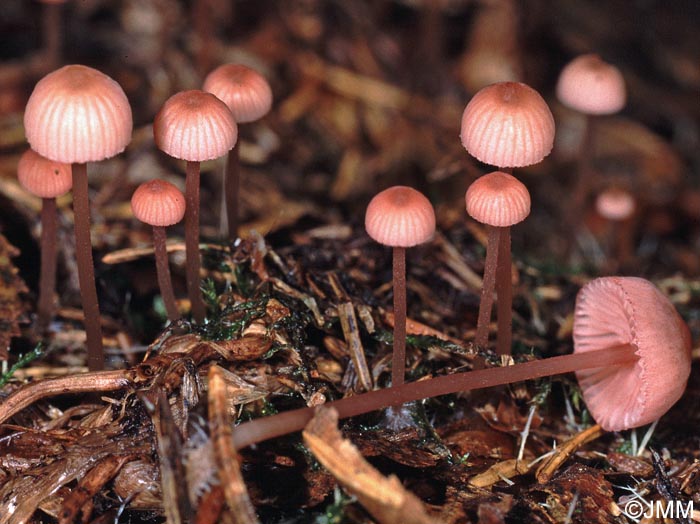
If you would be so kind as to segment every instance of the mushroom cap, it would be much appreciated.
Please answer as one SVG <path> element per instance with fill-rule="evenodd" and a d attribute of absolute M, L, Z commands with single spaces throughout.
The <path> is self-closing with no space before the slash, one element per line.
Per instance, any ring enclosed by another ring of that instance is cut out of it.
<path fill-rule="evenodd" d="M 473 182 L 468 189 L 465 196 L 466 208 L 468 214 L 477 221 L 494 227 L 508 227 L 521 222 L 529 215 L 531 207 L 530 193 L 524 185 L 512 175 L 497 171 L 482 176 Z"/>
<path fill-rule="evenodd" d="M 48 74 L 37 83 L 28 101 L 24 116 L 25 133 L 31 148 L 46 158 L 63 163 L 83 163 L 102 160 L 116 155 L 123 151 L 130 141 L 133 126 L 131 108 L 124 92 L 117 82 L 99 71 L 82 65 L 68 65 Z"/>
<path fill-rule="evenodd" d="M 573 332 L 574 352 L 599 350 L 626 344 L 634 345 L 638 358 L 636 362 L 618 366 L 580 371 L 576 373 L 586 404 L 594 419 L 607 431 L 618 431 L 643 425 L 658 419 L 683 395 L 690 372 L 691 358 L 690 334 L 687 326 L 668 299 L 650 281 L 633 277 L 606 277 L 591 281 L 579 292 L 576 302 Z"/>
<path fill-rule="evenodd" d="M 431 239 L 434 235 L 436 224 L 434 209 L 429 200 L 420 192 L 412 188 L 404 186 L 394 186 L 375 195 L 367 207 L 365 218 L 365 225 L 368 235 L 378 243 L 394 247 L 411 247 L 425 242 Z"/>
<path fill-rule="evenodd" d="M 631 217 L 635 210 L 636 204 L 634 197 L 627 191 L 621 189 L 611 188 L 602 192 L 597 196 L 595 204 L 596 210 L 603 218 L 613 221 L 622 221 Z"/>
<path fill-rule="evenodd" d="M 18 181 L 26 190 L 37 197 L 46 198 L 55 198 L 65 194 L 72 189 L 72 172 L 71 165 L 50 160 L 29 149 L 20 158 L 17 168 Z"/>
<path fill-rule="evenodd" d="M 181 221 L 184 216 L 186 205 L 184 195 L 176 186 L 164 180 L 154 179 L 140 185 L 135 191 L 131 200 L 132 212 L 137 219 L 152 226 L 171 226 Z"/>
<path fill-rule="evenodd" d="M 269 84 L 263 76 L 253 69 L 240 64 L 225 64 L 212 71 L 205 79 L 202 90 L 213 94 L 225 103 L 231 111 L 237 123 L 246 123 L 255 121 L 261 118 L 270 111 L 272 104 L 272 92 Z"/>
<path fill-rule="evenodd" d="M 155 118 L 153 126 L 154 137 L 157 147 L 175 158 L 193 162 L 200 162 L 221 157 L 234 147 L 237 140 L 237 126 L 233 116 L 225 103 L 212 94 L 197 90 L 190 90 L 175 94 L 167 100 Z"/>
<path fill-rule="evenodd" d="M 586 54 L 576 58 L 566 65 L 560 74 L 556 88 L 557 98 L 565 105 L 580 112 L 593 115 L 611 114 L 620 111 L 626 103 L 626 91 L 624 79 L 618 68 L 602 60 L 597 54 Z"/>
<path fill-rule="evenodd" d="M 482 88 L 468 103 L 463 113 L 461 125 L 461 141 L 466 150 L 481 162 L 502 168 L 528 166 L 539 162 L 551 152 L 555 133 L 555 124 L 551 111 L 542 97 L 533 89 L 523 83 L 511 82 L 501 82 Z"/>

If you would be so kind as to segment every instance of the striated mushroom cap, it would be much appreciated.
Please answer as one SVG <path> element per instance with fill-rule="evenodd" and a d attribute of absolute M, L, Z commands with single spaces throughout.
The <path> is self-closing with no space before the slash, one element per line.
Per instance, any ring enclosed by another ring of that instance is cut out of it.
<path fill-rule="evenodd" d="M 411 247 L 428 241 L 433 237 L 436 225 L 434 210 L 429 200 L 420 192 L 412 188 L 404 186 L 394 186 L 379 193 L 371 200 L 366 211 L 365 224 L 368 235 L 376 241 L 384 245 L 395 247 Z"/>
<path fill-rule="evenodd" d="M 197 90 L 191 90 L 175 94 L 167 100 L 155 118 L 153 126 L 154 137 L 157 147 L 172 157 L 193 162 L 199 162 L 214 159 L 224 155 L 233 148 L 237 140 L 237 126 L 233 116 L 226 104 L 210 93 Z"/>
<path fill-rule="evenodd" d="M 206 77 L 203 86 L 203 90 L 213 94 L 227 105 L 233 114 L 236 123 L 246 123 L 255 121 L 261 118 L 270 111 L 272 104 L 272 91 L 266 79 L 255 70 L 240 64 L 226 64 L 217 68 Z"/>
<path fill-rule="evenodd" d="M 624 79 L 618 68 L 603 61 L 597 54 L 586 54 L 578 57 L 571 61 L 561 72 L 556 88 L 557 98 L 565 105 L 582 113 L 594 115 L 612 114 L 621 110 L 626 102 L 626 91 Z"/>
<path fill-rule="evenodd" d="M 545 101 L 535 90 L 524 84 L 515 82 L 502 82 L 482 88 L 468 103 L 463 113 L 461 127 L 461 140 L 464 147 L 472 156 L 485 163 L 502 168 L 528 166 L 539 162 L 551 152 L 553 145 L 555 125 L 551 112 Z"/>
<path fill-rule="evenodd" d="M 72 172 L 71 165 L 50 160 L 29 149 L 20 158 L 17 168 L 18 181 L 26 190 L 37 197 L 46 198 L 55 198 L 65 194 L 72 189 Z"/>
<path fill-rule="evenodd" d="M 466 209 L 468 214 L 477 221 L 494 227 L 508 227 L 521 222 L 529 215 L 531 207 L 530 195 L 526 187 L 512 175 L 497 171 L 482 176 L 472 183 L 465 194 Z"/>
<path fill-rule="evenodd" d="M 632 277 L 607 277 L 593 280 L 581 289 L 577 297 L 573 330 L 574 352 L 599 350 L 632 343 L 639 359 L 634 363 L 611 367 L 578 371 L 576 374 L 587 406 L 594 418 L 606 431 L 617 431 L 641 426 L 660 418 L 683 395 L 690 372 L 691 356 L 690 334 L 687 326 L 668 299 L 650 281 Z"/>
<path fill-rule="evenodd" d="M 37 83 L 28 101 L 24 116 L 25 133 L 31 148 L 46 158 L 63 163 L 83 163 L 102 160 L 116 155 L 123 151 L 130 141 L 133 123 L 130 105 L 122 88 L 111 78 L 97 70 L 81 65 L 67 65 L 47 75 Z"/>
<path fill-rule="evenodd" d="M 184 194 L 175 186 L 167 181 L 155 179 L 141 184 L 135 191 L 131 200 L 132 212 L 137 219 L 152 226 L 171 226 L 181 221 L 184 216 L 186 205 Z"/>

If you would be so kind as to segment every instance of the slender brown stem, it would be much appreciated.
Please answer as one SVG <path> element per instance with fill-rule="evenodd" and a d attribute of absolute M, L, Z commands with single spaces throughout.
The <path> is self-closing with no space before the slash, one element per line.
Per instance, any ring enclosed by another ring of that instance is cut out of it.
<path fill-rule="evenodd" d="M 224 182 L 224 188 L 226 209 L 226 213 L 228 224 L 228 232 L 229 238 L 232 242 L 237 238 L 239 223 L 239 202 L 240 180 L 240 168 L 239 143 L 237 142 L 233 148 L 229 151 L 226 166 Z"/>
<path fill-rule="evenodd" d="M 197 58 L 197 69 L 202 79 L 210 71 L 211 67 L 214 46 L 212 29 L 213 23 L 211 12 L 211 6 L 208 0 L 195 0 L 193 7 L 193 26 L 196 32 L 198 41 Z"/>
<path fill-rule="evenodd" d="M 511 253 L 511 239 L 509 227 L 503 227 L 501 233 L 498 254 L 496 277 L 497 311 L 497 354 L 502 355 L 510 355 L 512 342 L 512 296 Z"/>
<path fill-rule="evenodd" d="M 392 386 L 398 386 L 404 384 L 406 355 L 405 351 L 406 333 L 406 277 L 405 248 L 401 247 L 393 247 L 393 287 L 394 327 L 394 333 L 392 367 Z"/>
<path fill-rule="evenodd" d="M 41 219 L 41 264 L 39 286 L 38 315 L 37 327 L 39 333 L 44 334 L 47 330 L 53 314 L 53 309 L 56 280 L 57 241 L 56 237 L 57 223 L 56 198 L 43 198 L 42 202 Z"/>
<path fill-rule="evenodd" d="M 590 115 L 585 115 L 585 124 L 584 137 L 579 152 L 577 176 L 576 183 L 573 194 L 571 213 L 573 220 L 580 220 L 581 212 L 590 193 L 592 185 L 592 152 L 594 132 L 596 121 L 594 117 Z"/>
<path fill-rule="evenodd" d="M 186 162 L 186 196 L 185 230 L 186 250 L 186 272 L 187 288 L 193 316 L 197 323 L 202 323 L 205 317 L 205 307 L 201 297 L 200 282 L 199 222 L 200 202 L 199 192 L 200 174 L 200 162 Z"/>
<path fill-rule="evenodd" d="M 153 226 L 153 235 L 157 276 L 158 281 L 161 294 L 166 310 L 168 318 L 171 322 L 178 320 L 180 316 L 173 289 L 166 246 L 166 234 L 165 227 L 159 226 Z"/>
<path fill-rule="evenodd" d="M 636 361 L 635 347 L 631 345 L 624 345 L 602 350 L 592 351 L 555 357 L 508 366 L 453 374 L 373 391 L 331 402 L 325 405 L 337 409 L 340 418 L 348 418 L 380 409 L 426 398 L 476 389 L 490 387 L 580 370 L 628 364 Z M 240 424 L 234 429 L 233 438 L 236 449 L 241 449 L 254 444 L 303 429 L 314 414 L 314 407 L 308 407 L 290 411 Z"/>
<path fill-rule="evenodd" d="M 42 26 L 44 37 L 44 44 L 46 56 L 47 68 L 50 70 L 57 68 L 61 61 L 62 49 L 62 15 L 63 4 L 43 4 L 43 15 Z"/>
<path fill-rule="evenodd" d="M 90 371 L 98 371 L 104 369 L 104 356 L 98 299 L 96 289 L 90 232 L 90 215 L 87 172 L 86 163 L 73 163 L 72 167 L 74 222 L 77 264 L 81 296 L 85 320 L 85 328 L 87 341 L 88 367 Z"/>
<path fill-rule="evenodd" d="M 486 347 L 488 342 L 489 328 L 489 324 L 493 305 L 496 280 L 496 273 L 500 239 L 502 228 L 487 226 L 488 234 L 485 265 L 484 273 L 475 340 L 475 344 L 480 347 Z"/>

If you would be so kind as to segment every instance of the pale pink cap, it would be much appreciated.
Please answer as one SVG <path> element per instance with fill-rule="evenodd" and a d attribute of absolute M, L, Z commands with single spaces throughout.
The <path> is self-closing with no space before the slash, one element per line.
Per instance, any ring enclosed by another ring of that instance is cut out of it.
<path fill-rule="evenodd" d="M 531 207 L 531 201 L 529 192 L 525 186 L 512 175 L 497 171 L 482 176 L 472 183 L 465 194 L 466 209 L 468 214 L 477 221 L 494 227 L 508 227 L 521 222 L 529 215 Z"/>
<path fill-rule="evenodd" d="M 626 91 L 624 79 L 620 71 L 614 66 L 603 61 L 597 54 L 586 54 L 578 57 L 571 61 L 561 72 L 556 89 L 558 99 L 566 106 L 583 113 L 595 115 L 611 114 L 620 111 L 626 103 Z"/>
<path fill-rule="evenodd" d="M 121 153 L 131 140 L 132 126 L 132 115 L 130 105 L 124 92 L 117 82 L 97 70 L 81 65 L 67 65 L 47 75 L 37 83 L 28 101 L 24 116 L 25 133 L 31 148 L 46 158 L 65 163 L 83 163 L 103 160 Z"/>
<path fill-rule="evenodd" d="M 576 374 L 587 406 L 596 422 L 607 431 L 618 431 L 641 426 L 660 418 L 683 395 L 690 372 L 691 358 L 691 343 L 688 327 L 667 298 L 650 281 L 633 277 L 606 277 L 591 281 L 579 292 L 576 302 L 573 332 L 574 352 L 599 350 L 632 343 L 639 359 L 634 363 L 596 369 L 578 371 Z"/>
<path fill-rule="evenodd" d="M 265 78 L 256 71 L 243 65 L 235 64 L 226 64 L 215 69 L 205 78 L 203 90 L 213 94 L 225 103 L 232 112 L 237 123 L 246 123 L 255 121 L 261 118 L 270 111 L 272 104 L 272 92 L 269 84 Z"/>
<path fill-rule="evenodd" d="M 461 127 L 461 141 L 466 150 L 473 156 L 484 163 L 502 168 L 511 167 L 522 167 L 538 163 L 551 152 L 555 133 L 555 123 L 551 112 L 545 101 L 535 90 L 524 84 L 513 82 L 501 82 L 483 88 L 470 100 L 463 113 Z"/>
<path fill-rule="evenodd" d="M 622 221 L 631 217 L 636 209 L 636 204 L 634 196 L 627 191 L 615 188 L 610 188 L 602 192 L 597 196 L 595 204 L 596 210 L 602 217 L 612 221 Z"/>
<path fill-rule="evenodd" d="M 72 189 L 72 172 L 71 165 L 50 160 L 29 149 L 21 157 L 18 163 L 17 170 L 18 181 L 27 191 L 38 197 L 45 198 L 55 198 L 65 194 Z"/>
<path fill-rule="evenodd" d="M 152 226 L 171 226 L 181 221 L 184 216 L 186 205 L 184 196 L 178 188 L 167 181 L 155 179 L 141 184 L 135 191 L 131 200 L 132 212 L 137 219 Z"/>
<path fill-rule="evenodd" d="M 426 242 L 432 238 L 435 232 L 436 222 L 433 206 L 423 194 L 412 188 L 404 186 L 394 186 L 377 194 L 370 202 L 367 208 L 365 218 L 365 225 L 368 235 L 380 244 L 395 247 L 411 247 Z"/>
<path fill-rule="evenodd" d="M 200 162 L 221 157 L 234 147 L 238 136 L 236 123 L 231 112 L 226 105 L 214 95 L 197 90 L 191 90 L 178 93 L 169 98 L 156 116 L 153 126 L 155 142 L 158 148 L 173 157 L 193 162 Z"/>

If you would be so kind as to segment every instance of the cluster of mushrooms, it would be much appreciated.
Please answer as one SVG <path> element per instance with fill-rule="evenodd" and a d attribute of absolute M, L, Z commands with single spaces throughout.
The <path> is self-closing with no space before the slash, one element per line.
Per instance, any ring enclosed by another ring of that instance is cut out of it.
<path fill-rule="evenodd" d="M 379 243 L 393 247 L 394 327 L 391 386 L 327 403 L 337 409 L 341 418 L 429 397 L 575 371 L 588 408 L 602 429 L 616 431 L 645 425 L 661 417 L 682 395 L 690 372 L 690 335 L 687 327 L 667 298 L 650 281 L 629 277 L 607 277 L 593 280 L 580 291 L 575 306 L 573 354 L 500 367 L 483 368 L 405 383 L 406 353 L 406 249 L 431 240 L 437 223 L 431 201 L 413 188 L 396 185 L 374 196 L 367 209 L 365 219 L 367 234 Z M 25 112 L 26 135 L 32 149 L 20 161 L 18 175 L 23 186 L 42 199 L 42 261 L 38 324 L 45 331 L 52 314 L 55 277 L 55 198 L 73 188 L 77 253 L 90 371 L 104 369 L 104 358 L 90 241 L 87 165 L 121 153 L 130 141 L 132 128 L 131 109 L 121 86 L 99 71 L 80 65 L 68 65 L 46 76 L 36 85 Z M 206 313 L 200 292 L 199 229 L 199 162 L 228 155 L 224 187 L 229 236 L 235 239 L 238 227 L 238 170 L 237 124 L 260 119 L 272 106 L 272 94 L 267 81 L 255 71 L 240 65 L 223 65 L 207 76 L 202 89 L 182 92 L 170 97 L 156 117 L 153 128 L 156 146 L 171 156 L 186 161 L 185 195 L 170 183 L 157 179 L 142 184 L 132 196 L 134 217 L 152 226 L 158 278 L 169 320 L 180 317 L 170 279 L 163 229 L 185 218 L 188 296 L 194 322 L 203 323 Z M 482 291 L 474 345 L 486 350 L 495 294 L 497 309 L 496 353 L 510 356 L 512 341 L 512 300 L 510 227 L 523 221 L 530 213 L 531 201 L 527 187 L 513 175 L 513 169 L 539 163 L 553 148 L 555 121 L 543 97 L 523 83 L 505 82 L 484 87 L 467 104 L 461 122 L 461 142 L 477 160 L 498 169 L 475 180 L 465 196 L 467 214 L 487 227 L 488 239 Z M 577 213 L 591 192 L 590 137 L 597 118 L 620 110 L 625 102 L 625 86 L 619 71 L 592 54 L 576 58 L 562 73 L 556 92 L 562 103 L 587 115 L 587 130 L 581 151 L 577 191 L 571 208 Z M 302 428 L 313 416 L 313 408 L 302 408 L 243 423 L 234 428 L 233 437 L 237 449 Z M 617 187 L 597 197 L 597 208 L 611 220 L 624 221 L 634 210 L 634 200 Z"/>

